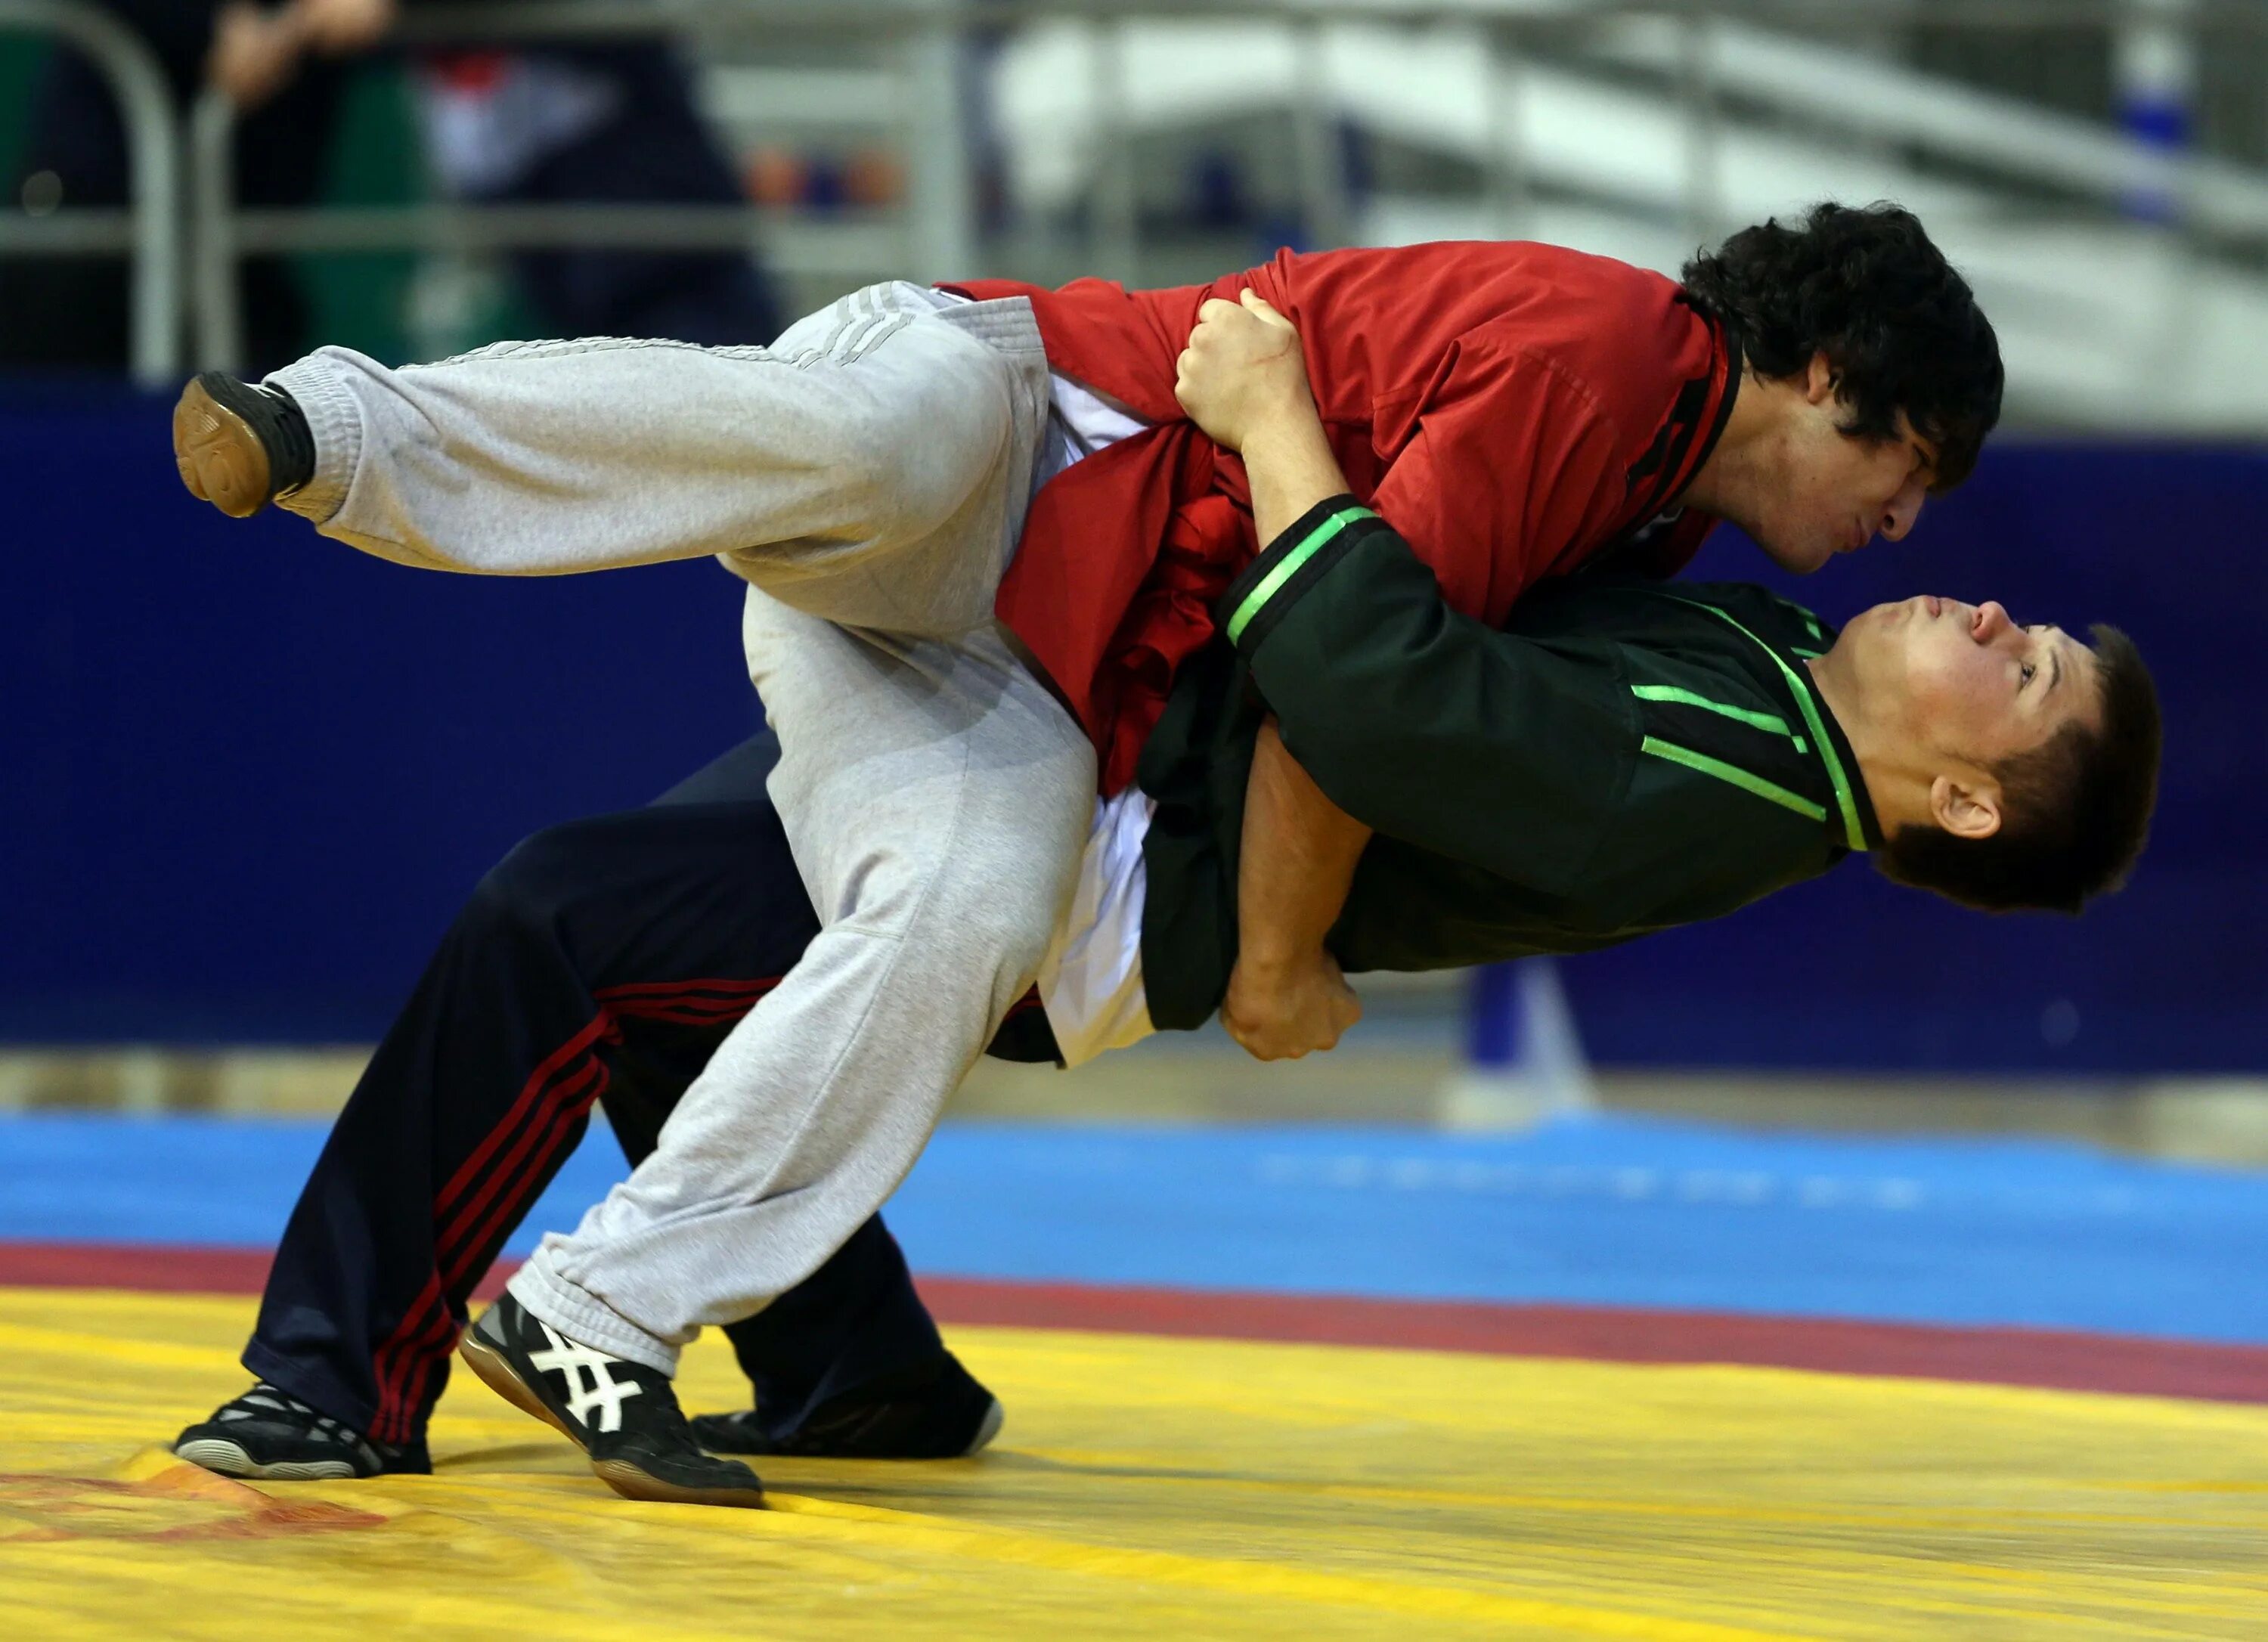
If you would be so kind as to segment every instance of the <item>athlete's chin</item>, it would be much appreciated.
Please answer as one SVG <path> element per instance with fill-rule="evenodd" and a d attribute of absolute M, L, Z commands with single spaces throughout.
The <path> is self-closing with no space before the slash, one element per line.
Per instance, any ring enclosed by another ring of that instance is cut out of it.
<path fill-rule="evenodd" d="M 1789 539 L 1772 537 L 1760 539 L 1760 543 L 1768 557 L 1783 569 L 1800 575 L 1808 575 L 1821 569 L 1835 556 L 1834 544 L 1820 539 Z"/>

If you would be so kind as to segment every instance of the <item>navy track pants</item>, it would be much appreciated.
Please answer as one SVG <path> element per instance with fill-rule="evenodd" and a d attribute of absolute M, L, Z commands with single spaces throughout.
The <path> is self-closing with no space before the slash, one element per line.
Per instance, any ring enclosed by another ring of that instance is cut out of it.
<path fill-rule="evenodd" d="M 422 1463 L 424 1425 L 443 1388 L 472 1291 L 585 1131 L 592 1105 L 601 1105 L 632 1166 L 652 1150 L 662 1123 L 725 1035 L 795 962 L 819 927 L 762 783 L 778 752 L 768 733 L 746 742 L 645 809 L 567 823 L 526 839 L 482 880 L 449 931 L 342 1113 L 287 1226 L 243 1362 L 255 1374 Z M 943 1351 L 895 1242 L 877 1216 L 806 1282 L 726 1332 L 754 1386 L 765 1428 L 784 1436 L 826 1399 Z M 1054 1058 L 1042 1012 L 1019 1006 L 991 1049 L 1015 1060 Z"/>

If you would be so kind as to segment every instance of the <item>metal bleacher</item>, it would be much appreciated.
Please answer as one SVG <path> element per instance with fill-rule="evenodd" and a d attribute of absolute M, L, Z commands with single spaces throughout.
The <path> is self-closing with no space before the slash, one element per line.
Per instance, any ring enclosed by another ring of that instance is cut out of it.
<path fill-rule="evenodd" d="M 2257 382 L 2268 359 L 2268 283 L 2258 263 L 2214 253 L 2268 235 L 2268 172 L 2146 145 L 2106 123 L 2065 115 L 1913 70 L 1882 52 L 1719 18 L 1616 15 L 1587 18 L 1391 21 L 1381 15 L 1300 33 L 1273 22 L 1131 21 L 1110 41 L 1079 23 L 1054 22 L 1019 34 L 998 65 L 997 107 L 1019 202 L 1029 210 L 1063 212 L 1134 161 L 1141 136 L 1299 110 L 1455 162 L 1482 184 L 1452 192 L 1374 191 L 1341 208 L 1348 239 L 1370 244 L 1505 234 L 1575 244 L 1653 267 L 1674 268 L 1698 242 L 1817 198 L 1893 198 L 1913 206 L 1975 282 L 2004 339 L 2015 417 L 2058 425 L 2225 433 L 2261 424 Z"/>
<path fill-rule="evenodd" d="M 230 204 L 226 104 L 175 111 L 131 34 L 82 0 L 0 0 L 0 28 L 58 34 L 94 55 L 118 90 L 134 144 L 136 202 L 131 212 L 0 215 L 0 255 L 104 248 L 136 259 L 136 373 L 151 383 L 235 356 L 235 267 L 251 251 L 619 243 L 755 244 L 786 276 L 821 286 L 894 274 L 931 278 L 976 267 L 1048 279 L 1085 271 L 1158 281 L 1247 261 L 1270 226 L 1308 245 L 1506 233 L 1552 239 L 1666 268 L 1726 229 L 1822 197 L 1896 197 L 1914 206 L 1977 282 L 2007 346 L 2014 416 L 2041 425 L 2228 435 L 2263 425 L 2256 384 L 2268 361 L 2268 171 L 1924 70 L 1897 47 L 1901 29 L 1925 25 L 1992 42 L 2051 23 L 2106 40 L 2144 25 L 2258 48 L 2268 11 L 2205 0 L 2041 0 L 1858 8 L 1800 0 L 1297 0 L 1102 7 L 1049 0 L 899 0 L 835 5 L 600 1 L 416 11 L 404 42 L 582 37 L 636 24 L 683 33 L 703 62 L 704 104 L 737 143 L 858 138 L 895 146 L 906 182 L 895 203 L 858 210 L 396 207 L 249 213 Z M 1161 202 L 1183 186 L 1191 153 L 1233 149 L 1278 210 L 1180 247 Z M 1391 177 L 1364 177 L 1363 146 L 1402 156 Z"/>

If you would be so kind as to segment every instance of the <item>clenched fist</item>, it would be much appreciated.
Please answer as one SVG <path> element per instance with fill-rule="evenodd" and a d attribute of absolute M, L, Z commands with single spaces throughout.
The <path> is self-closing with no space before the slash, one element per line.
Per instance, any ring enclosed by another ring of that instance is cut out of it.
<path fill-rule="evenodd" d="M 399 0 L 296 0 L 293 8 L 300 16 L 307 42 L 313 49 L 330 55 L 348 55 L 368 49 L 383 39 L 398 21 Z"/>
<path fill-rule="evenodd" d="M 1293 1059 L 1334 1048 L 1343 1033 L 1362 1019 L 1362 1004 L 1330 954 L 1319 949 L 1295 961 L 1269 963 L 1240 957 L 1219 1015 L 1233 1040 L 1258 1060 Z"/>
<path fill-rule="evenodd" d="M 1313 419 L 1315 415 L 1299 335 L 1289 320 L 1248 288 L 1235 304 L 1214 298 L 1203 304 L 1198 322 L 1177 363 L 1176 396 L 1184 409 L 1205 433 L 1222 445 L 1241 452 L 1254 429 L 1290 413 Z"/>
<path fill-rule="evenodd" d="M 213 33 L 205 68 L 207 80 L 241 111 L 249 111 L 267 102 L 298 75 L 304 40 L 295 16 L 287 11 L 270 12 L 251 0 L 230 0 L 215 13 Z"/>
<path fill-rule="evenodd" d="M 267 102 L 297 77 L 307 53 L 344 57 L 368 48 L 383 38 L 398 19 L 398 0 L 298 0 L 270 9 L 253 0 L 228 0 L 217 12 L 206 69 L 207 82 L 227 96 L 241 111 L 249 111 Z"/>

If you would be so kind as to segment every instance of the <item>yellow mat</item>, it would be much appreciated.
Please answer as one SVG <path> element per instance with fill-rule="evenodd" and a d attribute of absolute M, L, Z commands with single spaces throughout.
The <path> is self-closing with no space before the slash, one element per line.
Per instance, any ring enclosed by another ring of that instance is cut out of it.
<path fill-rule="evenodd" d="M 961 1329 L 954 1343 L 1010 1409 L 1002 1443 L 980 1460 L 912 1465 L 777 1461 L 763 1468 L 777 1509 L 760 1513 L 630 1504 L 606 1491 L 567 1445 L 459 1373 L 439 1410 L 434 1477 L 245 1487 L 183 1467 L 149 1447 L 244 1385 L 233 1359 L 253 1314 L 248 1299 L 0 1289 L 0 1642 L 85 1638 L 813 1638 L 1568 1637 L 1732 1642 L 1740 1638 L 2268 1638 L 2268 1410 L 1742 1368 L 1623 1366 L 1003 1329 Z M 729 1407 L 744 1389 L 720 1345 L 690 1352 L 682 1382 L 691 1407 Z"/>

